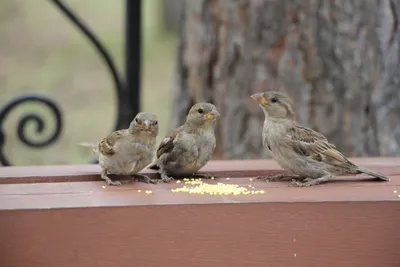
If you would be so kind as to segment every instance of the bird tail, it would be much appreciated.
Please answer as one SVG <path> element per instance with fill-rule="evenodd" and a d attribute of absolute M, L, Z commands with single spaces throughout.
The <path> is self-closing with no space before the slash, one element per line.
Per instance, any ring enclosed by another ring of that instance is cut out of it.
<path fill-rule="evenodd" d="M 363 173 L 368 174 L 375 177 L 385 181 L 390 181 L 391 179 L 387 177 L 375 172 L 371 170 L 366 168 L 358 167 L 358 171 L 362 172 Z"/>
<path fill-rule="evenodd" d="M 92 148 L 93 152 L 96 154 L 100 153 L 99 152 L 98 148 L 98 144 L 96 143 L 83 142 L 78 144 L 80 145 L 80 146 Z"/>
<path fill-rule="evenodd" d="M 159 170 L 159 167 L 156 162 L 154 162 L 147 166 L 148 169 L 157 170 Z"/>

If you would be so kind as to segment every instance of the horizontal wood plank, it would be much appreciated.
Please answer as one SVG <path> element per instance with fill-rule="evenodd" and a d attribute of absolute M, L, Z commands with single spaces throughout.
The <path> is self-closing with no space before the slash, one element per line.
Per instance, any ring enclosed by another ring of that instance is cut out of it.
<path fill-rule="evenodd" d="M 229 183 L 247 187 L 251 185 L 257 190 L 264 190 L 266 194 L 252 195 L 202 195 L 183 193 L 174 193 L 170 190 L 183 186 L 183 182 L 161 183 L 156 185 L 134 182 L 126 177 L 121 177 L 123 184 L 117 187 L 108 186 L 100 180 L 97 165 L 8 167 L 0 167 L 0 256 L 0 267 L 107 266 L 270 266 L 274 267 L 291 266 L 395 267 L 400 266 L 400 255 L 396 246 L 400 240 L 400 158 L 364 158 L 351 161 L 392 177 L 390 182 L 377 181 L 366 175 L 339 177 L 331 182 L 308 188 L 288 187 L 288 182 L 266 182 L 250 180 L 253 176 L 283 171 L 271 160 L 245 161 L 212 161 L 203 169 L 204 173 L 217 174 L 220 178 L 206 183 Z M 155 176 L 153 171 L 147 170 L 143 172 Z M 152 194 L 145 194 L 145 190 L 151 190 Z"/>
<path fill-rule="evenodd" d="M 399 204 L 394 202 L 285 203 L 264 203 L 197 205 L 137 206 L 104 208 L 56 209 L 36 210 L 0 211 L 0 254 L 0 266 L 9 267 L 64 267 L 77 266 L 94 267 L 151 266 L 155 267 L 176 266 L 228 266 L 232 267 L 257 266 L 282 267 L 286 266 L 329 267 L 395 267 L 400 266 L 400 256 L 398 251 L 400 212 Z"/>

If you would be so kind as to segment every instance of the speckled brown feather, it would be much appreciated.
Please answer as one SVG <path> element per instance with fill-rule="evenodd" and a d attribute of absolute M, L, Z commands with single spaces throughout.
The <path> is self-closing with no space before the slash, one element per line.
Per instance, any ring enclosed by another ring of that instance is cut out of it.
<path fill-rule="evenodd" d="M 107 137 L 102 139 L 98 146 L 99 150 L 99 152 L 105 155 L 111 156 L 115 154 L 115 150 L 114 147 L 115 143 L 124 135 L 124 131 L 126 132 L 126 130 L 125 130 L 121 130 L 110 133 Z"/>
<path fill-rule="evenodd" d="M 288 130 L 288 136 L 291 140 L 291 144 L 295 152 L 301 155 L 310 157 L 315 160 L 327 163 L 336 166 L 346 168 L 352 168 L 357 167 L 352 163 L 342 154 L 336 149 L 335 145 L 329 143 L 325 136 L 313 130 L 299 125 L 296 125 Z"/>
<path fill-rule="evenodd" d="M 178 134 L 184 130 L 184 126 L 180 126 L 169 133 L 165 139 L 161 142 L 157 150 L 157 152 L 156 154 L 158 159 L 162 154 L 170 152 L 173 148 L 174 145 L 173 144 L 175 138 Z"/>

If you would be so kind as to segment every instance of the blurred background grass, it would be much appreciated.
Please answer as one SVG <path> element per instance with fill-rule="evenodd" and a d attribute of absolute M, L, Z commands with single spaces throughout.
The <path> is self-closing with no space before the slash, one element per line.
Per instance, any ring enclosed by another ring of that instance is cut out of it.
<path fill-rule="evenodd" d="M 28 112 L 37 112 L 44 115 L 49 126 L 44 135 L 51 133 L 53 125 L 49 112 L 44 108 L 35 104 L 22 106 L 10 114 L 3 126 L 6 134 L 5 152 L 10 161 L 15 165 L 70 164 L 88 163 L 92 157 L 91 152 L 76 145 L 83 141 L 97 141 L 112 131 L 116 121 L 117 112 L 116 105 L 116 93 L 108 70 L 95 50 L 87 40 L 58 10 L 50 1 L 1 0 L 0 8 L 0 108 L 13 98 L 28 93 L 40 93 L 55 101 L 63 112 L 63 130 L 59 140 L 52 145 L 41 149 L 34 149 L 27 147 L 19 141 L 16 134 L 18 117 Z M 142 7 L 143 20 L 142 29 L 142 91 L 141 109 L 155 113 L 160 121 L 159 141 L 170 128 L 171 92 L 174 85 L 174 68 L 177 45 L 177 35 L 165 29 L 162 17 L 162 0 L 145 0 Z M 124 72 L 124 52 L 125 0 L 66 0 L 65 2 L 81 17 L 100 39 L 114 58 L 120 73 Z M 40 135 L 36 136 L 34 124 L 27 128 L 28 136 L 40 140 Z"/>

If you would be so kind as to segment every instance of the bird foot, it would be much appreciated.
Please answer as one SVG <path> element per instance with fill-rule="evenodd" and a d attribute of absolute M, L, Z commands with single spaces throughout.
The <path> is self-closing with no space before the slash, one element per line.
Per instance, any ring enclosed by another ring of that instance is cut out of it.
<path fill-rule="evenodd" d="M 174 180 L 174 178 L 169 176 L 165 174 L 161 174 L 161 181 L 167 183 L 168 183 Z"/>
<path fill-rule="evenodd" d="M 321 183 L 326 182 L 332 178 L 334 176 L 328 175 L 318 178 L 315 179 L 309 178 L 302 179 L 302 181 L 299 181 L 295 179 L 293 179 L 289 186 L 300 187 L 307 187 L 320 184 Z"/>
<path fill-rule="evenodd" d="M 108 185 L 113 186 L 117 186 L 121 185 L 121 182 L 119 181 L 112 181 L 110 178 L 106 177 L 109 179 L 105 179 L 103 178 Z"/>
<path fill-rule="evenodd" d="M 278 175 L 266 176 L 259 176 L 255 178 L 258 180 L 260 180 L 268 182 L 275 181 L 289 181 L 291 180 L 296 176 L 284 174 L 276 174 Z"/>
<path fill-rule="evenodd" d="M 149 177 L 145 175 L 137 174 L 133 175 L 135 176 L 134 179 L 139 182 L 149 183 L 153 184 L 157 184 L 158 182 L 158 180 L 154 179 L 152 179 Z"/>
<path fill-rule="evenodd" d="M 111 186 L 117 186 L 121 185 L 121 182 L 119 181 L 113 181 L 106 175 L 106 171 L 104 171 L 101 173 L 101 177 L 104 181 L 105 180 L 106 183 Z"/>

